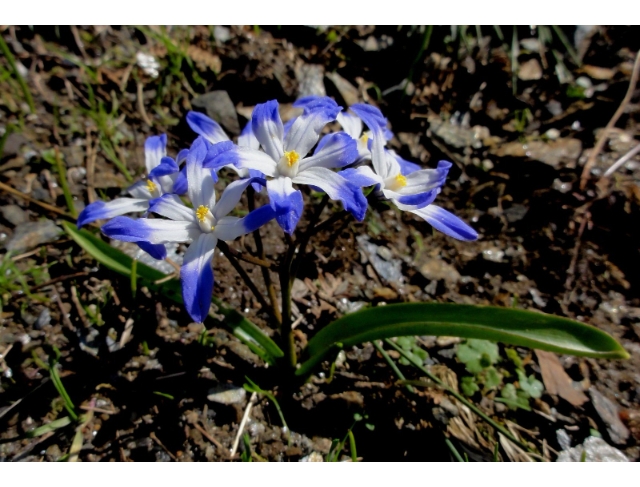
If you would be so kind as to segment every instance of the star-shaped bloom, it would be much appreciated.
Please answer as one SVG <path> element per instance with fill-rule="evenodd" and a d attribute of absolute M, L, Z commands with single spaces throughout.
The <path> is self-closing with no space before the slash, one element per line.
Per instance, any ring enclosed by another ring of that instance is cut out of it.
<path fill-rule="evenodd" d="M 352 138 L 342 131 L 327 135 L 318 142 L 321 132 L 326 124 L 334 120 L 341 109 L 333 100 L 325 97 L 306 109 L 302 115 L 296 118 L 286 134 L 278 110 L 278 102 L 274 100 L 255 106 L 252 116 L 252 130 L 263 151 L 248 147 L 233 146 L 208 157 L 204 165 L 215 169 L 233 163 L 237 168 L 259 171 L 268 178 L 266 186 L 271 206 L 276 213 L 276 219 L 286 233 L 292 234 L 302 214 L 303 206 L 302 193 L 292 186 L 302 184 L 316 187 L 327 193 L 332 199 L 341 201 L 346 209 L 354 214 L 357 219 L 363 220 L 367 204 L 360 187 L 348 181 L 332 170 L 352 163 L 357 157 L 357 148 Z M 318 144 L 313 154 L 308 153 Z"/>
<path fill-rule="evenodd" d="M 187 122 L 191 129 L 206 140 L 209 144 L 214 145 L 226 142 L 226 147 L 232 147 L 231 140 L 218 123 L 209 117 L 201 113 L 193 111 L 189 111 L 186 118 Z M 238 138 L 238 146 L 251 148 L 258 151 L 260 145 L 253 133 L 251 120 L 248 121 Z M 253 177 L 264 178 L 264 175 L 258 171 L 247 169 L 240 169 L 234 164 L 227 164 L 225 167 L 230 169 L 237 173 L 241 178 Z M 259 192 L 262 188 L 259 183 L 253 183 L 252 185 L 255 191 Z M 213 178 L 217 180 L 217 174 Z"/>
<path fill-rule="evenodd" d="M 243 192 L 249 184 L 256 181 L 252 178 L 242 179 L 229 184 L 216 203 L 214 184 L 211 170 L 203 168 L 203 162 L 207 154 L 206 142 L 202 137 L 198 137 L 190 149 L 186 159 L 186 175 L 188 183 L 188 195 L 194 208 L 187 206 L 176 194 L 166 194 L 151 201 L 149 211 L 169 219 L 141 219 L 135 220 L 122 216 L 113 219 L 102 227 L 102 231 L 109 237 L 124 241 L 135 242 L 149 242 L 153 244 L 163 244 L 171 242 L 192 242 L 185 253 L 181 271 L 181 281 L 183 298 L 187 311 L 195 321 L 202 322 L 209 312 L 214 280 L 211 262 L 218 240 L 229 241 L 253 231 L 274 218 L 275 214 L 271 207 L 267 205 L 257 209 L 242 218 L 227 216 L 239 202 Z"/>
<path fill-rule="evenodd" d="M 370 105 L 356 104 L 350 107 L 371 131 L 372 135 L 369 147 L 373 169 L 367 166 L 345 169 L 340 175 L 360 186 L 376 185 L 383 195 L 402 210 L 409 211 L 423 218 L 435 228 L 448 235 L 461 240 L 475 240 L 478 236 L 476 231 L 450 212 L 432 204 L 446 179 L 451 163 L 447 161 L 440 161 L 436 169 L 421 169 L 416 165 L 400 158 L 392 151 L 385 149 L 387 120 L 378 109 Z"/>
<path fill-rule="evenodd" d="M 186 151 L 181 151 L 178 155 L 178 163 L 166 155 L 166 147 L 167 139 L 166 134 L 158 136 L 149 136 L 145 142 L 145 163 L 148 177 L 144 180 L 139 181 L 125 190 L 131 197 L 120 197 L 109 202 L 97 201 L 86 206 L 78 216 L 77 226 L 80 227 L 100 219 L 108 219 L 129 213 L 147 211 L 149 207 L 149 201 L 165 194 L 175 192 L 179 194 L 186 192 L 186 187 L 179 179 L 179 164 L 186 155 Z M 166 257 L 166 251 L 163 245 L 154 246 L 141 241 L 138 245 L 158 260 Z"/>

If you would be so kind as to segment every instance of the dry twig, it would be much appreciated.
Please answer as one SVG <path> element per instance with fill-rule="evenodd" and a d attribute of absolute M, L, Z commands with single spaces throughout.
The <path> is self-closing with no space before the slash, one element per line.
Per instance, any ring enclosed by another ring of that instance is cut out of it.
<path fill-rule="evenodd" d="M 251 409 L 253 405 L 257 399 L 257 393 L 253 392 L 248 403 L 244 413 L 243 417 L 239 426 L 238 431 L 233 444 L 230 454 L 232 460 L 237 450 L 242 433 L 248 420 Z"/>
<path fill-rule="evenodd" d="M 591 152 L 582 172 L 580 179 L 580 189 L 584 191 L 592 168 L 595 163 L 597 157 L 602 150 L 611 130 L 615 125 L 620 117 L 624 112 L 625 108 L 631 99 L 640 74 L 640 49 L 635 60 L 628 89 L 620 105 L 601 134 L 595 146 Z"/>

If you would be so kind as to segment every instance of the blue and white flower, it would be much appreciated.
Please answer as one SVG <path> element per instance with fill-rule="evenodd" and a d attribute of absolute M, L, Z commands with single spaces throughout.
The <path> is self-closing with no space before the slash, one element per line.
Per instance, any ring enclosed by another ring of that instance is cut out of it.
<path fill-rule="evenodd" d="M 109 202 L 97 201 L 85 207 L 79 215 L 77 225 L 81 227 L 87 224 L 100 219 L 106 219 L 132 212 L 139 212 L 148 210 L 148 201 L 173 190 L 173 183 L 177 176 L 178 166 L 171 158 L 166 157 L 166 134 L 148 137 L 145 143 L 145 162 L 148 178 L 134 184 L 125 190 L 132 197 L 122 197 Z M 159 171 L 153 172 L 158 166 L 162 166 Z"/>
<path fill-rule="evenodd" d="M 297 117 L 286 134 L 278 110 L 278 102 L 274 100 L 256 106 L 252 116 L 252 130 L 263 151 L 248 147 L 234 146 L 208 158 L 204 165 L 215 169 L 232 163 L 238 168 L 259 171 L 268 178 L 266 186 L 271 206 L 276 213 L 276 219 L 286 233 L 292 234 L 302 214 L 303 206 L 302 192 L 294 188 L 292 184 L 302 184 L 314 186 L 327 193 L 332 199 L 341 201 L 346 209 L 354 214 L 357 219 L 363 220 L 367 204 L 360 187 L 348 181 L 332 170 L 352 163 L 357 157 L 357 148 L 352 138 L 343 132 L 329 134 L 318 141 L 320 134 L 327 123 L 334 121 L 341 109 L 333 100 L 325 97 L 312 106 L 307 108 L 301 116 Z M 318 143 L 313 155 L 307 154 Z"/>
<path fill-rule="evenodd" d="M 201 113 L 193 111 L 188 111 L 186 119 L 188 124 L 192 130 L 202 137 L 208 142 L 213 145 L 225 142 L 231 144 L 230 139 L 219 124 L 209 117 Z M 251 120 L 248 121 L 238 138 L 238 146 L 258 150 L 260 145 L 257 139 L 253 133 Z M 240 169 L 234 164 L 228 164 L 223 166 L 234 171 L 242 178 L 253 177 L 263 178 L 265 176 L 258 171 L 247 169 Z M 252 185 L 255 191 L 260 191 L 262 188 L 257 182 Z"/>
<path fill-rule="evenodd" d="M 436 169 L 421 169 L 416 165 L 403 160 L 392 151 L 385 149 L 387 120 L 378 109 L 370 105 L 357 104 L 350 107 L 368 127 L 373 135 L 369 146 L 373 170 L 368 166 L 346 169 L 341 172 L 342 176 L 358 185 L 365 186 L 375 185 L 382 194 L 402 210 L 411 212 L 421 217 L 438 230 L 457 239 L 469 241 L 477 239 L 477 232 L 457 217 L 446 210 L 432 204 L 446 179 L 452 163 L 440 160 Z"/>
<path fill-rule="evenodd" d="M 182 150 L 178 155 L 178 163 L 166 155 L 166 147 L 167 139 L 166 134 L 148 137 L 145 143 L 145 163 L 148 177 L 144 180 L 137 182 L 125 190 L 131 197 L 120 197 L 109 202 L 97 201 L 86 206 L 78 216 L 77 224 L 79 228 L 96 220 L 107 219 L 133 212 L 146 212 L 149 207 L 149 201 L 168 193 L 176 192 L 180 194 L 186 193 L 186 188 L 179 179 L 179 164 L 187 154 Z M 165 247 L 142 242 L 138 245 L 156 259 L 164 259 L 166 255 Z"/>
<path fill-rule="evenodd" d="M 166 194 L 151 201 L 149 211 L 170 219 L 141 219 L 135 220 L 122 216 L 113 219 L 102 227 L 103 233 L 111 238 L 132 242 L 149 242 L 153 244 L 163 244 L 171 242 L 191 242 L 185 254 L 181 270 L 181 279 L 183 298 L 187 311 L 196 322 L 203 322 L 209 311 L 214 280 L 211 262 L 218 240 L 229 241 L 253 231 L 274 218 L 275 214 L 269 204 L 257 209 L 242 218 L 227 216 L 240 200 L 242 194 L 249 184 L 256 182 L 254 178 L 241 179 L 228 185 L 217 202 L 211 170 L 203 168 L 203 162 L 207 154 L 206 142 L 202 137 L 198 137 L 189 151 L 186 161 L 186 175 L 188 182 L 188 195 L 194 208 L 186 206 L 176 194 Z"/>

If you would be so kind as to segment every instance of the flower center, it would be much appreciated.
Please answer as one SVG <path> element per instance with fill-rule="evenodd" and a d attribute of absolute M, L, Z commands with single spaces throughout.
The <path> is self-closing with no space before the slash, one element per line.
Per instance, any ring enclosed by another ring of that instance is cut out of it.
<path fill-rule="evenodd" d="M 295 150 L 290 151 L 285 151 L 283 155 L 279 161 L 277 165 L 278 174 L 284 176 L 292 178 L 296 176 L 300 167 L 298 163 L 302 156 Z"/>
<path fill-rule="evenodd" d="M 396 176 L 387 178 L 384 182 L 386 188 L 392 191 L 397 191 L 407 185 L 407 178 L 401 174 L 397 174 Z"/>
<path fill-rule="evenodd" d="M 146 182 L 146 186 L 148 190 L 151 194 L 154 194 L 157 190 L 158 189 L 156 184 L 150 179 L 147 179 Z"/>
<path fill-rule="evenodd" d="M 201 205 L 195 210 L 196 217 L 198 221 L 200 228 L 203 232 L 208 233 L 212 232 L 215 228 L 215 219 L 208 207 Z"/>
<path fill-rule="evenodd" d="M 201 222 L 205 222 L 205 219 L 209 210 L 208 208 L 203 205 L 200 205 L 196 211 L 196 215 L 199 221 Z"/>
<path fill-rule="evenodd" d="M 364 147 L 366 147 L 368 143 L 369 135 L 368 133 L 363 133 L 361 137 L 360 138 L 360 142 L 366 146 Z"/>
<path fill-rule="evenodd" d="M 288 164 L 290 168 L 291 167 L 298 162 L 300 158 L 300 154 L 298 153 L 294 150 L 290 151 L 285 151 L 284 154 L 284 159 L 285 157 Z"/>

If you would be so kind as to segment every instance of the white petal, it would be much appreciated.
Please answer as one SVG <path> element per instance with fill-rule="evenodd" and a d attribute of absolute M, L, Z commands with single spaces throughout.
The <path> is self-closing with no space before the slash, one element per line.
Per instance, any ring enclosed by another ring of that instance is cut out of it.
<path fill-rule="evenodd" d="M 252 180 L 251 178 L 234 181 L 226 187 L 212 211 L 213 215 L 218 221 L 233 210 L 240 200 L 245 189 L 251 184 Z"/>
<path fill-rule="evenodd" d="M 215 203 L 215 195 L 214 182 L 211 169 L 207 169 L 203 168 L 202 164 L 207 154 L 207 147 L 203 137 L 198 137 L 192 145 L 188 155 L 186 163 L 187 171 L 188 191 L 189 197 L 194 207 L 197 208 L 202 205 L 211 209 Z"/>
<path fill-rule="evenodd" d="M 357 143 L 349 135 L 344 132 L 337 132 L 331 134 L 325 135 L 320 141 L 313 155 L 305 158 L 300 163 L 299 171 L 303 171 L 310 167 L 314 167 L 337 168 L 346 166 L 354 162 L 358 158 Z"/>
<path fill-rule="evenodd" d="M 109 237 L 124 241 L 133 242 L 144 241 L 154 244 L 176 242 L 187 242 L 196 238 L 202 233 L 198 225 L 190 222 L 143 218 L 136 220 L 123 216 L 119 216 L 111 220 L 101 228 L 102 232 Z"/>
<path fill-rule="evenodd" d="M 131 186 L 126 189 L 125 192 L 138 199 L 146 199 L 148 200 L 153 198 L 148 188 L 146 180 L 142 180 L 135 183 Z"/>
<path fill-rule="evenodd" d="M 165 217 L 175 221 L 183 221 L 197 223 L 197 221 L 194 210 L 186 206 L 178 196 L 174 194 L 166 194 L 152 201 L 149 211 Z"/>
<path fill-rule="evenodd" d="M 160 164 L 162 157 L 166 156 L 166 149 L 167 137 L 165 133 L 159 136 L 151 136 L 146 139 L 145 144 L 145 165 L 147 169 L 147 174 L 149 174 L 154 168 Z"/>
<path fill-rule="evenodd" d="M 251 169 L 259 171 L 268 176 L 274 177 L 276 173 L 277 162 L 264 152 L 246 147 L 235 147 L 233 150 L 233 155 L 228 157 L 232 157 L 234 158 L 232 163 L 239 169 Z"/>
<path fill-rule="evenodd" d="M 305 112 L 295 120 L 284 141 L 284 147 L 286 151 L 296 151 L 302 158 L 309 153 L 309 152 L 318 141 L 319 136 L 326 124 L 334 120 L 341 109 L 337 107 L 327 106 Z"/>
<path fill-rule="evenodd" d="M 122 198 L 117 198 L 109 202 L 97 201 L 85 207 L 79 215 L 77 223 L 79 227 L 98 220 L 111 218 L 129 213 L 147 211 L 150 202 L 146 199 Z"/>
<path fill-rule="evenodd" d="M 477 232 L 458 217 L 438 206 L 434 205 L 430 205 L 423 208 L 410 211 L 423 218 L 436 229 L 456 239 L 466 241 L 472 241 L 478 238 Z"/>
<path fill-rule="evenodd" d="M 359 139 L 362 134 L 363 129 L 363 125 L 361 119 L 355 115 L 343 111 L 338 114 L 337 118 L 337 122 L 342 126 L 343 130 L 356 140 Z"/>
<path fill-rule="evenodd" d="M 251 120 L 253 133 L 267 154 L 275 161 L 279 161 L 283 154 L 283 146 L 284 130 L 281 118 L 278 111 L 279 104 L 275 99 L 255 106 Z"/>

